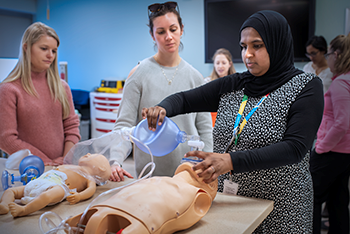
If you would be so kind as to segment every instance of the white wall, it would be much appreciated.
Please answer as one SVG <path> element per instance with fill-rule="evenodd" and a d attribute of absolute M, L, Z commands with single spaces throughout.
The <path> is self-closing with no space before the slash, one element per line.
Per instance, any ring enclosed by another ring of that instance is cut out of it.
<path fill-rule="evenodd" d="M 8 59 L 0 58 L 0 82 L 3 81 L 12 70 L 16 64 L 18 60 L 19 59 Z"/>
<path fill-rule="evenodd" d="M 316 21 L 315 34 L 324 36 L 328 44 L 329 44 L 332 39 L 336 36 L 340 34 L 345 34 L 345 22 L 346 8 L 350 8 L 350 0 L 316 0 Z"/>

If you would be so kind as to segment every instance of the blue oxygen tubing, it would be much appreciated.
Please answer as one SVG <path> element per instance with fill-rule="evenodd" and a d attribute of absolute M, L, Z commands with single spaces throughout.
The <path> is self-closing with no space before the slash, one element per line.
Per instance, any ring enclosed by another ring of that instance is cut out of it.
<path fill-rule="evenodd" d="M 66 217 L 68 218 L 63 219 L 57 214 L 53 212 L 49 211 L 44 213 L 40 216 L 39 222 L 39 226 L 42 233 L 47 234 L 52 234 L 57 233 L 60 231 L 64 231 L 69 234 L 80 233 L 80 231 L 83 231 L 82 225 L 82 221 L 83 221 L 89 209 L 98 201 L 109 195 L 111 196 L 114 195 L 124 188 L 136 183 L 142 180 L 149 178 L 153 173 L 155 168 L 155 164 L 153 160 L 153 155 L 151 151 L 148 146 L 136 138 L 132 136 L 131 131 L 127 131 L 119 130 L 124 139 L 124 140 L 128 140 L 134 143 L 141 144 L 147 149 L 151 157 L 151 162 L 145 165 L 139 176 L 137 180 L 123 186 L 108 190 L 102 193 L 95 198 L 88 206 L 83 213 L 77 226 L 78 227 L 71 227 L 65 222 L 73 216 Z M 103 154 L 107 149 L 111 147 L 113 140 L 102 150 L 101 154 Z M 145 170 L 151 166 L 150 172 L 143 177 Z M 46 231 L 45 232 L 43 224 L 47 225 Z M 54 220 L 56 221 L 57 225 L 55 224 Z"/>

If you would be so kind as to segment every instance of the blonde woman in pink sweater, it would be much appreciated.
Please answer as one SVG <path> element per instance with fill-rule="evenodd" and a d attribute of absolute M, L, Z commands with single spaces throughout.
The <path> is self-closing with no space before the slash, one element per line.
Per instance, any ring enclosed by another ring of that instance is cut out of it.
<path fill-rule="evenodd" d="M 329 67 L 334 76 L 331 84 L 324 96 L 324 109 L 323 118 L 317 134 L 317 141 L 310 159 L 310 168 L 312 176 L 314 189 L 314 217 L 313 234 L 320 233 L 321 225 L 321 207 L 323 202 L 327 202 L 329 217 L 329 233 L 346 234 L 350 234 L 349 213 L 349 194 L 350 158 L 350 58 L 350 34 L 346 35 L 339 35 L 332 40 L 325 56 Z"/>
<path fill-rule="evenodd" d="M 15 67 L 4 81 L 0 85 L 0 148 L 8 154 L 12 154 L 22 149 L 29 149 L 31 153 L 38 156 L 44 161 L 45 165 L 59 165 L 63 163 L 63 158 L 70 149 L 80 140 L 79 127 L 79 119 L 74 109 L 71 91 L 67 83 L 60 79 L 58 71 L 57 60 L 57 51 L 60 41 L 55 31 L 50 27 L 40 22 L 36 22 L 29 26 L 26 30 L 22 38 L 18 62 Z"/>

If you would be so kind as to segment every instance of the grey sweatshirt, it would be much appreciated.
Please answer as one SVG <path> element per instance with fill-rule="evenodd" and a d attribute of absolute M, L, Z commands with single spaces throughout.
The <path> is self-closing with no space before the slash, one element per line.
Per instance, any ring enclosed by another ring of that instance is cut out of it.
<path fill-rule="evenodd" d="M 149 57 L 140 62 L 138 67 L 135 71 L 126 81 L 123 92 L 123 98 L 119 110 L 114 130 L 118 130 L 124 127 L 132 127 L 137 125 L 142 119 L 141 112 L 143 107 L 153 107 L 166 97 L 174 93 L 190 89 L 198 86 L 204 83 L 202 75 L 188 63 L 182 59 L 176 72 L 176 67 L 162 67 L 166 75 L 164 75 L 159 64 L 155 61 L 153 57 Z M 199 135 L 201 139 L 205 144 L 203 151 L 212 152 L 213 148 L 212 131 L 212 123 L 210 113 L 206 112 L 194 113 L 177 116 L 171 118 L 178 126 L 181 131 L 185 131 L 189 135 Z M 162 157 L 154 157 L 154 161 L 156 166 L 153 176 L 173 176 L 176 169 L 185 153 L 191 150 L 187 143 L 180 143 L 174 151 Z M 143 168 L 150 160 L 150 156 L 134 146 L 133 153 L 135 164 L 136 172 L 138 176 Z M 132 143 L 125 141 L 118 145 L 118 153 L 112 154 L 110 159 L 122 164 L 132 148 Z M 172 80 L 170 86 L 168 80 Z"/>

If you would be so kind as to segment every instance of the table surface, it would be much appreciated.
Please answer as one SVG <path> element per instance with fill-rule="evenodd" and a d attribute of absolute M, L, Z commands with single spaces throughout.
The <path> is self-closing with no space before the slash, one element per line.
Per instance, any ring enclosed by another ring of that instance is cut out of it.
<path fill-rule="evenodd" d="M 189 233 L 193 234 L 218 233 L 240 233 L 245 234 L 252 233 L 255 229 L 267 216 L 273 209 L 273 201 L 229 195 L 218 193 L 212 204 L 211 208 L 203 218 L 190 228 L 176 233 Z M 59 215 L 62 219 L 82 213 L 91 202 L 95 198 L 101 193 L 113 188 L 127 184 L 134 180 L 127 179 L 123 182 L 109 182 L 103 186 L 98 186 L 95 195 L 91 198 L 73 205 L 70 205 L 66 200 L 53 206 L 48 206 L 41 210 L 24 217 L 13 218 L 10 213 L 4 215 L 0 215 L 0 227 L 1 233 L 5 233 L 9 234 L 13 233 L 40 234 L 39 221 L 41 215 L 49 210 Z M 0 173 L 5 169 L 5 159 L 0 158 Z M 7 170 L 16 176 L 20 173 L 15 170 Z M 2 196 L 3 192 L 2 190 L 0 196 Z"/>

